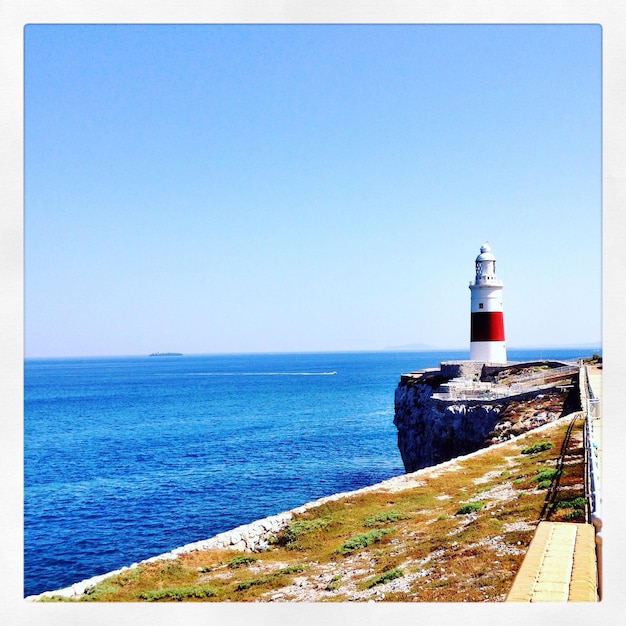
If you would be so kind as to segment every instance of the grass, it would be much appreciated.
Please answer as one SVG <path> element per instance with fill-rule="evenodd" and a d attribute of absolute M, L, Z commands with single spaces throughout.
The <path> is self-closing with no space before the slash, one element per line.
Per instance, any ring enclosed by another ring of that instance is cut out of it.
<path fill-rule="evenodd" d="M 365 584 L 365 588 L 371 588 L 375 586 L 389 582 L 404 575 L 404 572 L 399 568 L 393 568 L 369 580 Z"/>
<path fill-rule="evenodd" d="M 536 454 L 543 451 L 551 449 L 553 446 L 552 442 L 540 442 L 542 443 L 537 443 L 522 449 L 521 454 Z"/>
<path fill-rule="evenodd" d="M 266 551 L 255 553 L 224 550 L 201 550 L 179 555 L 175 560 L 146 563 L 100 582 L 76 601 L 123 602 L 251 602 L 278 599 L 285 601 L 364 601 L 381 598 L 380 587 L 402 576 L 402 587 L 384 587 L 385 602 L 502 602 L 524 557 L 546 499 L 546 492 L 536 489 L 542 480 L 553 480 L 567 424 L 557 424 L 541 433 L 528 435 L 477 455 L 457 459 L 457 469 L 419 476 L 420 484 L 397 491 L 374 490 L 327 502 L 294 517 L 274 538 Z M 581 424 L 576 425 L 558 483 L 555 504 L 550 509 L 551 520 L 579 521 L 585 506 L 582 490 Z M 489 495 L 495 487 L 510 492 L 505 501 Z M 522 450 L 548 442 L 531 454 Z M 480 500 L 471 500 L 480 492 Z"/>
<path fill-rule="evenodd" d="M 555 468 L 545 468 L 537 470 L 536 474 L 531 480 L 534 482 L 540 482 L 546 480 L 552 480 L 557 477 L 561 472 Z"/>
<path fill-rule="evenodd" d="M 551 511 L 554 512 L 560 513 L 563 521 L 584 522 L 585 520 L 587 505 L 587 499 L 582 496 L 571 499 L 565 499 L 556 501 L 553 505 Z"/>
<path fill-rule="evenodd" d="M 326 586 L 325 589 L 327 591 L 332 591 L 336 589 L 338 589 L 341 584 L 342 575 L 335 575 Z"/>
<path fill-rule="evenodd" d="M 279 533 L 275 540 L 275 544 L 279 546 L 283 546 L 291 550 L 304 550 L 311 546 L 316 540 L 321 535 L 325 532 L 326 528 L 332 521 L 332 517 L 326 516 L 321 518 L 309 519 L 301 519 L 289 522 L 285 529 Z"/>
<path fill-rule="evenodd" d="M 253 563 L 257 560 L 257 557 L 250 555 L 238 555 L 234 557 L 228 561 L 228 566 L 233 569 L 235 569 L 240 567 L 249 565 Z"/>
<path fill-rule="evenodd" d="M 394 510 L 389 510 L 391 511 L 384 512 L 369 516 L 364 520 L 363 525 L 368 527 L 381 524 L 385 524 L 389 522 L 394 522 L 398 520 L 403 518 L 402 514 L 398 511 Z"/>
<path fill-rule="evenodd" d="M 253 586 L 260 585 L 264 585 L 268 583 L 273 583 L 278 579 L 282 579 L 284 576 L 304 571 L 307 568 L 303 565 L 299 564 L 282 568 L 275 572 L 269 575 L 243 580 L 238 583 L 235 588 L 236 591 L 240 591 L 248 589 Z"/>
<path fill-rule="evenodd" d="M 455 515 L 467 515 L 479 511 L 484 505 L 484 501 L 474 501 L 463 504 L 456 512 Z"/>
<path fill-rule="evenodd" d="M 161 589 L 147 591 L 140 594 L 139 599 L 152 602 L 157 601 L 179 601 L 195 599 L 204 599 L 216 596 L 217 592 L 216 588 L 206 585 L 189 585 L 182 587 L 172 587 Z"/>
<path fill-rule="evenodd" d="M 555 503 L 555 508 L 566 508 L 581 509 L 585 509 L 587 502 L 586 498 L 582 497 L 577 497 L 570 500 L 561 500 Z"/>
<path fill-rule="evenodd" d="M 375 529 L 365 533 L 359 533 L 345 542 L 341 547 L 337 549 L 337 552 L 344 555 L 367 547 L 374 543 L 380 542 L 384 535 L 393 531 L 387 527 L 383 529 Z"/>

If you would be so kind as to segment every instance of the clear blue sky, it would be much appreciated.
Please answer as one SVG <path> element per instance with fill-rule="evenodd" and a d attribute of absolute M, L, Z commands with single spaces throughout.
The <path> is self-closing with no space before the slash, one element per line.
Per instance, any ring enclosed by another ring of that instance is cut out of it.
<path fill-rule="evenodd" d="M 416 343 L 439 348 L 469 348 L 470 281 L 481 242 L 490 241 L 503 282 L 506 337 L 508 347 L 599 344 L 601 328 L 601 27 L 590 25 L 396 25 L 206 25 L 27 25 L 25 32 L 25 356 L 146 354 L 157 350 L 190 353 L 380 349 Z"/>

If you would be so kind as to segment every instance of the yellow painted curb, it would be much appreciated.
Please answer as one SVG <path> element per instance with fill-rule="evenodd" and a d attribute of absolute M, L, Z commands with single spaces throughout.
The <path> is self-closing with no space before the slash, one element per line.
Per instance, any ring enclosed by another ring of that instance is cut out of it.
<path fill-rule="evenodd" d="M 510 602 L 598 602 L 596 555 L 595 550 L 595 531 L 592 525 L 560 522 L 541 522 L 538 526 L 525 558 L 506 599 Z"/>

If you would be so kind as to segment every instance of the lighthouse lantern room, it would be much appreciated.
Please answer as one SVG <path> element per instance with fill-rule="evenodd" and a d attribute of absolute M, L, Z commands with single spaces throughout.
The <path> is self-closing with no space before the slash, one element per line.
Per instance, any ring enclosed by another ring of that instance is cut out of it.
<path fill-rule="evenodd" d="M 475 280 L 469 286 L 471 293 L 471 327 L 470 360 L 474 360 L 493 363 L 507 363 L 504 329 L 502 293 L 503 283 L 497 277 L 495 271 L 495 258 L 487 241 L 480 247 L 480 253 L 477 257 L 475 266 L 476 270 Z"/>

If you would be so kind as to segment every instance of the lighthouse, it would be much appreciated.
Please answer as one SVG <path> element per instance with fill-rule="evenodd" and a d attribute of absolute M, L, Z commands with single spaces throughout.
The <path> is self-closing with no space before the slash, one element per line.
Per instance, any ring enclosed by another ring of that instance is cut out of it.
<path fill-rule="evenodd" d="M 470 360 L 474 360 L 495 363 L 507 363 L 504 330 L 502 294 L 503 284 L 497 277 L 495 271 L 495 258 L 487 241 L 481 247 L 475 262 L 475 280 L 468 285 L 471 292 L 471 325 Z"/>

